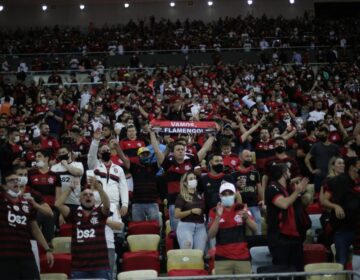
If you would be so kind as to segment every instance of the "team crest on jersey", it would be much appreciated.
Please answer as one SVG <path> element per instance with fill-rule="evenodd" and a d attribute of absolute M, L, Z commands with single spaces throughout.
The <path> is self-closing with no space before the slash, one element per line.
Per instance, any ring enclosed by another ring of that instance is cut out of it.
<path fill-rule="evenodd" d="M 82 217 L 83 216 L 82 213 L 78 212 L 77 216 L 78 214 L 78 217 Z"/>
<path fill-rule="evenodd" d="M 140 147 L 141 147 L 141 143 L 137 143 L 137 146 Z"/>
<path fill-rule="evenodd" d="M 23 204 L 22 209 L 25 213 L 29 213 L 29 207 L 27 205 L 24 205 Z"/>
<path fill-rule="evenodd" d="M 251 181 L 254 181 L 255 179 L 255 177 L 252 173 L 249 178 L 250 178 Z"/>
<path fill-rule="evenodd" d="M 80 145 L 79 148 L 81 150 L 83 150 L 83 145 Z"/>
<path fill-rule="evenodd" d="M 90 223 L 94 225 L 98 224 L 99 222 L 98 218 L 97 217 L 93 217 L 90 219 Z"/>
<path fill-rule="evenodd" d="M 118 169 L 116 168 L 114 168 L 114 173 L 118 173 Z"/>
<path fill-rule="evenodd" d="M 186 172 L 187 170 L 188 172 L 191 168 L 191 166 L 187 165 L 185 167 Z"/>
<path fill-rule="evenodd" d="M 19 211 L 21 209 L 16 205 L 14 205 L 13 208 L 15 211 Z"/>
<path fill-rule="evenodd" d="M 52 177 L 48 178 L 48 182 L 49 184 L 53 184 L 54 183 L 54 179 L 55 178 Z"/>
<path fill-rule="evenodd" d="M 230 164 L 231 162 L 231 165 L 235 166 L 236 165 L 236 161 L 235 160 L 231 160 Z"/>
<path fill-rule="evenodd" d="M 53 145 L 52 141 L 48 141 L 48 145 L 51 146 Z"/>
<path fill-rule="evenodd" d="M 241 215 L 237 214 L 238 215 L 235 215 L 234 219 L 237 223 L 241 223 L 242 222 L 242 218 Z"/>

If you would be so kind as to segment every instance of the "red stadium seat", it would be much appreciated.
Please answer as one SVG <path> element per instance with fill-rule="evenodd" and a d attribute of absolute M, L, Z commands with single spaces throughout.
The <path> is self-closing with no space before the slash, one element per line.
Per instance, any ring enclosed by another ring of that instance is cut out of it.
<path fill-rule="evenodd" d="M 209 267 L 208 268 L 209 274 L 211 274 L 214 268 L 215 262 L 215 257 L 216 249 L 214 248 L 208 250 L 209 261 L 208 263 Z"/>
<path fill-rule="evenodd" d="M 160 226 L 158 221 L 141 221 L 139 222 L 129 222 L 128 229 L 128 235 L 148 234 L 159 234 L 160 232 Z"/>
<path fill-rule="evenodd" d="M 197 276 L 208 275 L 208 273 L 206 270 L 196 269 L 175 269 L 168 272 L 168 276 L 174 276 L 172 277 L 181 276 Z"/>
<path fill-rule="evenodd" d="M 60 226 L 60 232 L 59 232 L 61 237 L 67 237 L 65 236 L 71 237 L 72 235 L 72 225 L 70 224 L 64 224 Z"/>
<path fill-rule="evenodd" d="M 327 262 L 327 250 L 325 246 L 321 244 L 304 244 L 304 264 L 321 263 Z"/>
<path fill-rule="evenodd" d="M 149 269 L 156 270 L 159 274 L 160 272 L 160 263 L 159 252 L 157 251 L 138 251 L 136 252 L 125 252 L 123 255 L 123 262 L 122 267 L 123 271 L 141 270 L 145 270 Z"/>
<path fill-rule="evenodd" d="M 71 274 L 71 261 L 72 257 L 71 254 L 65 254 L 55 253 L 53 254 L 54 258 L 54 264 L 52 268 L 51 269 L 47 263 L 47 260 L 45 255 L 41 256 L 40 261 L 40 269 L 42 274 L 47 273 L 64 273 L 68 275 L 69 278 Z"/>

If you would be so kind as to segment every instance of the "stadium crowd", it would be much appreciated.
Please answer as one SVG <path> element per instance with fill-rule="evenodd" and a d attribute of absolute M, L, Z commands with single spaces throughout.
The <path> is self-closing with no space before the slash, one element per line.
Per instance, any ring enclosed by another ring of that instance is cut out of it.
<path fill-rule="evenodd" d="M 304 64 L 284 65 L 277 61 L 270 65 L 237 64 L 227 66 L 219 60 L 215 65 L 199 68 L 166 67 L 153 70 L 120 70 L 111 77 L 120 83 L 113 87 L 108 85 L 105 74 L 101 76 L 102 84 L 63 86 L 63 78 L 54 71 L 48 79 L 49 87 L 41 81 L 28 83 L 20 77 L 14 84 L 1 77 L 0 136 L 0 167 L 3 186 L 0 211 L 1 244 L 12 244 L 0 252 L 1 270 L 9 273 L 7 279 L 12 279 L 15 265 L 11 260 L 27 259 L 23 267 L 38 277 L 29 253 L 30 245 L 18 240 L 38 240 L 46 250 L 49 264 L 52 264 L 51 248 L 44 242 L 43 237 L 51 246 L 51 240 L 60 233 L 54 229 L 66 223 L 72 223 L 73 278 L 101 277 L 109 279 L 115 265 L 115 233 L 122 232 L 126 223 L 169 218 L 171 229 L 180 248 L 206 249 L 215 247 L 215 274 L 247 273 L 251 270 L 247 261 L 250 257 L 245 235 L 245 226 L 267 243 L 275 265 L 293 266 L 295 270 L 302 271 L 304 266 L 302 253 L 306 231 L 312 226 L 306 211 L 310 204 L 322 204 L 323 230 L 318 240 L 328 247 L 335 242 L 337 263 L 348 264 L 351 244 L 353 248 L 353 268 L 359 270 L 360 246 L 360 159 L 359 66 L 357 62 L 326 64 L 314 67 Z M 184 42 L 175 40 L 178 36 L 186 42 L 212 44 L 213 31 L 228 38 L 220 38 L 222 46 L 237 46 L 241 34 L 269 36 L 279 26 L 278 32 L 291 36 L 296 25 L 300 42 L 306 30 L 327 30 L 338 39 L 343 25 L 316 24 L 315 20 L 304 19 L 291 21 L 247 18 L 243 19 L 223 19 L 208 25 L 197 22 L 173 23 L 149 21 L 149 25 L 131 23 L 122 27 L 90 30 L 86 36 L 73 29 L 42 30 L 30 47 L 26 38 L 12 46 L 23 31 L 1 37 L 14 52 L 67 51 L 69 47 L 42 42 L 43 38 L 69 39 L 75 48 L 88 44 L 88 52 L 107 49 L 108 39 L 118 32 L 119 41 L 128 42 L 126 50 L 148 48 L 179 48 Z M 214 122 L 215 126 L 196 134 L 169 134 L 151 124 L 158 121 L 183 122 Z M 156 38 L 175 30 L 174 40 Z M 261 216 L 266 216 L 267 233 L 263 232 Z M 99 31 L 104 42 L 92 43 Z M 26 229 L 27 220 L 31 221 L 33 237 Z M 137 45 L 136 35 L 144 39 Z M 15 255 L 19 249 L 24 251 L 24 255 Z M 314 196 L 308 189 L 314 184 Z M 42 234 L 37 231 L 35 220 L 40 227 Z M 69 78 L 76 81 L 76 72 Z"/>

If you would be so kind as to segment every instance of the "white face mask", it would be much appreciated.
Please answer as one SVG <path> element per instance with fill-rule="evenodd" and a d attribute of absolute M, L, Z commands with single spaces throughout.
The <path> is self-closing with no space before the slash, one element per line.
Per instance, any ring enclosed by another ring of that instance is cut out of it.
<path fill-rule="evenodd" d="M 191 179 L 193 180 L 189 180 L 187 183 L 188 185 L 188 189 L 192 190 L 196 189 L 197 185 L 197 180 L 195 179 Z"/>
<path fill-rule="evenodd" d="M 20 140 L 20 136 L 15 136 L 14 141 L 14 143 L 18 143 Z"/>
<path fill-rule="evenodd" d="M 45 162 L 41 160 L 37 161 L 36 162 L 36 166 L 39 168 L 41 168 L 45 166 Z"/>
<path fill-rule="evenodd" d="M 26 176 L 20 176 L 18 177 L 19 179 L 19 185 L 24 186 L 28 183 L 28 177 Z"/>
<path fill-rule="evenodd" d="M 13 198 L 17 198 L 21 193 L 21 191 L 16 192 L 10 189 L 8 189 L 7 192 L 7 194 Z"/>

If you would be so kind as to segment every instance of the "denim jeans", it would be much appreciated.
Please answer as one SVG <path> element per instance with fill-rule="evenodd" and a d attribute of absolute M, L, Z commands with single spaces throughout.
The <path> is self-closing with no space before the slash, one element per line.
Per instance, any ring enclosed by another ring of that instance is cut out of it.
<path fill-rule="evenodd" d="M 354 231 L 348 230 L 340 230 L 334 233 L 334 240 L 336 252 L 336 262 L 340 263 L 344 265 L 348 262 L 350 251 L 350 247 L 354 239 L 355 235 Z"/>
<path fill-rule="evenodd" d="M 179 220 L 175 218 L 175 205 L 173 204 L 174 205 L 170 205 L 168 206 L 169 214 L 170 224 L 171 230 L 176 231 Z"/>
<path fill-rule="evenodd" d="M 353 271 L 356 272 L 360 272 L 360 255 L 353 255 L 352 262 Z M 353 280 L 360 280 L 360 276 L 354 276 Z"/>
<path fill-rule="evenodd" d="M 115 248 L 108 248 L 108 258 L 109 260 L 110 272 L 113 280 L 115 278 L 116 274 L 116 272 L 114 275 L 114 269 L 116 266 L 116 260 L 115 255 L 116 257 Z"/>
<path fill-rule="evenodd" d="M 100 270 L 96 271 L 72 271 L 71 275 L 71 279 L 100 279 L 113 280 L 111 275 L 110 270 Z"/>
<path fill-rule="evenodd" d="M 256 235 L 262 235 L 262 222 L 260 208 L 259 206 L 251 206 L 253 207 L 249 207 L 249 211 L 250 211 L 255 220 L 256 225 L 257 223 L 257 228 Z"/>
<path fill-rule="evenodd" d="M 203 251 L 204 253 L 206 245 L 207 241 L 207 233 L 205 224 L 186 222 L 179 221 L 177 226 L 176 233 L 180 249 L 198 249 Z"/>
<path fill-rule="evenodd" d="M 132 205 L 132 221 L 139 221 L 154 220 L 159 221 L 159 208 L 157 203 L 136 203 Z"/>

